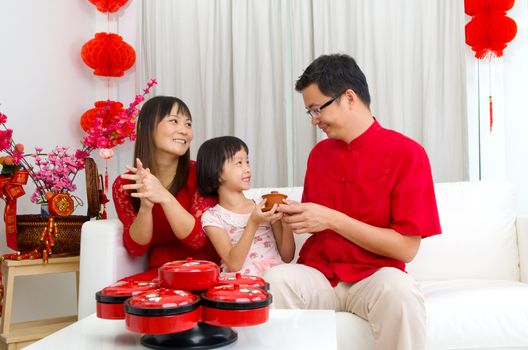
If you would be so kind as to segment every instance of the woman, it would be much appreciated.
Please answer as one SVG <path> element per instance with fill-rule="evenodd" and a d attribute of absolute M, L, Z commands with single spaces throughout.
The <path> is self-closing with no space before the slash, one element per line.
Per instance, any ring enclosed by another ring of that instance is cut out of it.
<path fill-rule="evenodd" d="M 134 153 L 136 167 L 127 166 L 129 172 L 118 177 L 113 184 L 113 197 L 117 214 L 124 226 L 123 243 L 130 254 L 138 256 L 149 253 L 148 272 L 131 277 L 135 279 L 147 280 L 157 276 L 157 268 L 166 262 L 184 259 L 189 257 L 219 262 L 219 258 L 203 231 L 200 222 L 200 216 L 206 209 L 216 204 L 216 199 L 201 197 L 196 186 L 196 173 L 195 162 L 190 160 L 190 152 L 189 147 L 193 137 L 192 118 L 189 110 L 185 103 L 176 97 L 156 96 L 145 102 L 139 114 L 137 124 L 137 136 Z"/>

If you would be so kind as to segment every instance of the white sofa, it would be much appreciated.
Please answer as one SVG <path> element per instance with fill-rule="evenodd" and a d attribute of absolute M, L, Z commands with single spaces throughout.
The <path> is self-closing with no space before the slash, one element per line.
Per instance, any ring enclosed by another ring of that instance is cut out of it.
<path fill-rule="evenodd" d="M 428 322 L 427 327 L 427 349 L 528 349 L 528 217 L 517 216 L 515 208 L 515 192 L 512 185 L 504 183 L 461 182 L 457 183 L 438 183 L 435 187 L 443 234 L 423 240 L 418 255 L 408 266 L 408 272 L 419 281 L 425 295 Z M 122 245 L 122 227 L 117 219 L 100 221 L 91 221 L 84 224 L 82 230 L 79 308 L 79 319 L 95 312 L 95 292 L 121 278 L 144 269 L 146 259 L 129 257 Z M 372 349 L 373 340 L 368 323 L 353 314 L 336 312 L 338 345 L 340 349 Z M 302 187 L 289 188 L 272 188 L 288 195 L 290 199 L 300 200 Z M 248 190 L 247 196 L 254 198 L 269 192 L 271 187 Z M 297 252 L 307 235 L 297 236 Z"/>

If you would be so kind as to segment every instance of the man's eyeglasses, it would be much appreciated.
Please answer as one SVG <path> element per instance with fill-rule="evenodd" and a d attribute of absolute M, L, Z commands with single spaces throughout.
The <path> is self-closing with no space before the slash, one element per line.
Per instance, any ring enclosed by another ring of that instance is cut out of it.
<path fill-rule="evenodd" d="M 322 110 L 330 105 L 346 91 L 346 90 L 341 93 L 335 96 L 323 104 L 319 107 L 314 109 L 307 109 L 306 114 L 311 118 L 319 118 Z"/>

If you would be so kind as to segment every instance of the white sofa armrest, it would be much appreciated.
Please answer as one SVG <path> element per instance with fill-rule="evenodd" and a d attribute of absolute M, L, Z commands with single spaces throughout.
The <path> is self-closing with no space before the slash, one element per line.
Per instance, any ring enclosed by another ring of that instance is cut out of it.
<path fill-rule="evenodd" d="M 78 315 L 79 320 L 97 311 L 96 310 L 95 293 L 105 287 L 113 283 L 123 277 L 144 271 L 146 267 L 146 256 L 136 257 L 129 255 L 123 245 L 122 236 L 123 229 L 122 224 L 118 219 L 111 219 L 107 220 L 97 220 L 89 221 L 83 224 L 81 235 L 79 288 Z"/>
<path fill-rule="evenodd" d="M 520 280 L 523 282 L 528 283 L 528 216 L 523 215 L 519 215 L 516 219 L 516 224 L 519 252 L 520 274 Z"/>

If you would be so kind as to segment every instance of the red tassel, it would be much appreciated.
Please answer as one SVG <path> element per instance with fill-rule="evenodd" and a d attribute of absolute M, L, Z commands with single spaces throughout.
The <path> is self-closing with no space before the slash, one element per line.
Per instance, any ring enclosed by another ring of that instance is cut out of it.
<path fill-rule="evenodd" d="M 107 160 L 106 163 L 105 169 L 104 182 L 104 192 L 107 193 L 109 186 L 109 177 L 107 167 Z"/>
<path fill-rule="evenodd" d="M 492 101 L 492 97 L 490 94 L 489 98 L 489 102 L 490 118 L 490 132 L 492 131 L 493 123 L 493 110 Z"/>

